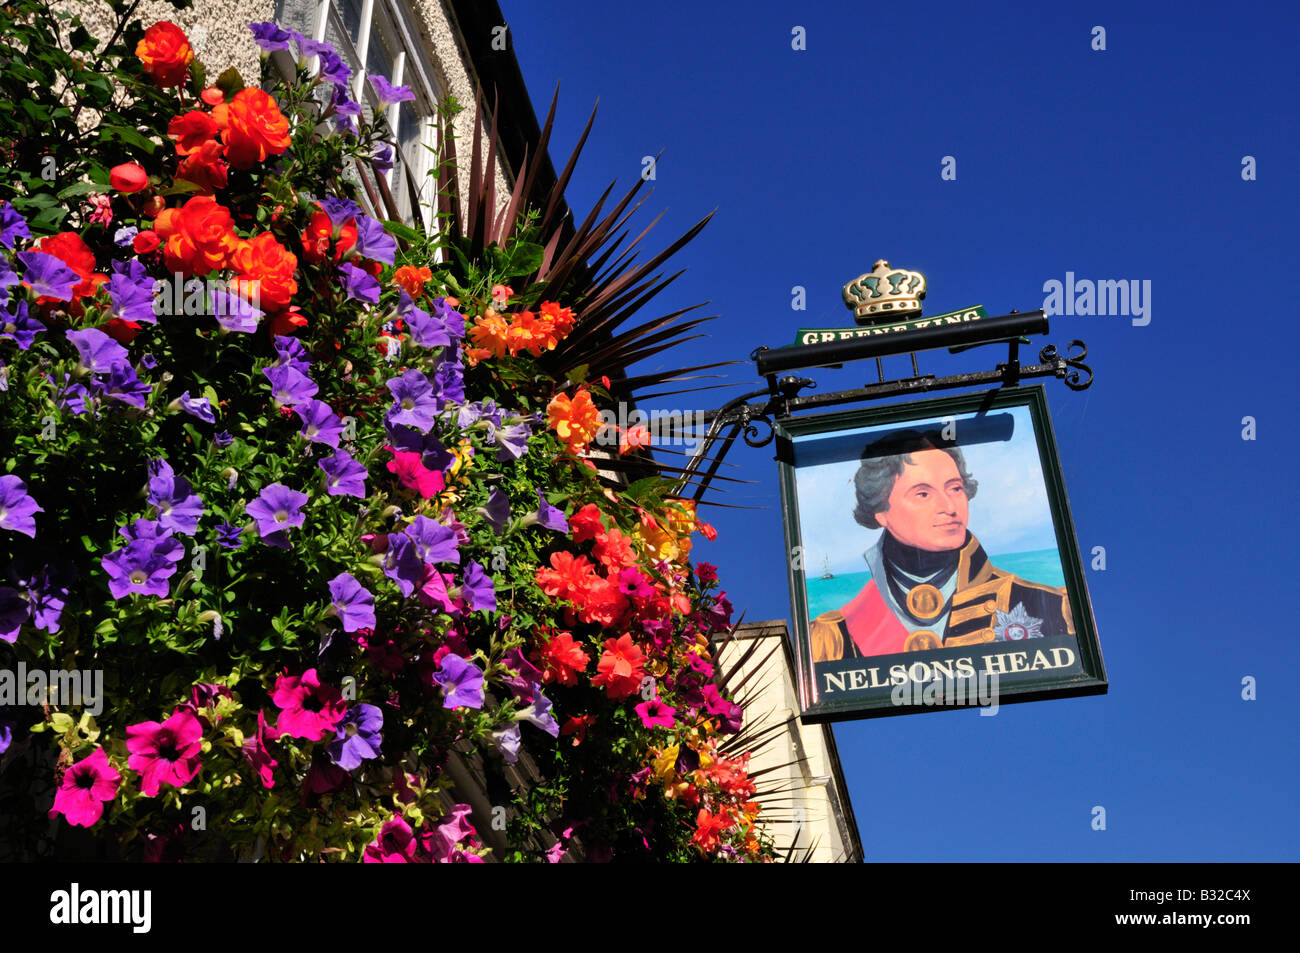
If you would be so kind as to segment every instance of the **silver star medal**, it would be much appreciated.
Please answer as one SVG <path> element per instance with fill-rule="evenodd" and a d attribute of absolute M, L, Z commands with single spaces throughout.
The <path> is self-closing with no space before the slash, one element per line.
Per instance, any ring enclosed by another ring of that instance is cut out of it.
<path fill-rule="evenodd" d="M 996 623 L 994 627 L 995 641 L 1017 641 L 1029 638 L 1042 638 L 1041 630 L 1042 620 L 1029 616 L 1022 603 L 1018 603 L 1010 612 L 996 610 Z"/>

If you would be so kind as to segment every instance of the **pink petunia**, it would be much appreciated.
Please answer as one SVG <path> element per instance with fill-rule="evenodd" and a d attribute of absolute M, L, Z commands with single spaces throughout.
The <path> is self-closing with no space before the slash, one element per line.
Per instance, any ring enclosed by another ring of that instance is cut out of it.
<path fill-rule="evenodd" d="M 648 728 L 656 727 L 671 728 L 675 725 L 676 709 L 667 705 L 656 697 L 635 706 L 635 710 L 640 717 L 644 726 Z"/>
<path fill-rule="evenodd" d="M 70 825 L 90 827 L 99 821 L 103 813 L 104 803 L 115 798 L 121 779 L 120 773 L 112 767 L 103 748 L 98 748 L 90 755 L 68 768 L 63 777 L 62 784 L 57 792 L 49 815 L 63 814 Z"/>
<path fill-rule="evenodd" d="M 395 458 L 386 465 L 388 470 L 396 475 L 400 483 L 426 499 L 434 496 L 444 488 L 445 480 L 442 472 L 429 469 L 422 464 L 420 453 L 405 451 L 392 451 Z"/>
<path fill-rule="evenodd" d="M 264 787 L 268 789 L 274 788 L 273 769 L 278 766 L 278 762 L 272 758 L 266 746 L 267 725 L 264 711 L 259 711 L 257 730 L 255 735 L 251 738 L 246 739 L 242 749 L 243 753 L 250 764 L 257 772 Z"/>
<path fill-rule="evenodd" d="M 346 714 L 346 706 L 338 689 L 320 682 L 315 668 L 304 671 L 302 676 L 279 676 L 271 699 L 281 710 L 276 727 L 278 733 L 313 741 L 319 740 L 335 730 Z"/>
<path fill-rule="evenodd" d="M 162 783 L 182 787 L 199 773 L 202 739 L 202 724 L 188 708 L 178 708 L 165 723 L 145 722 L 127 727 L 128 767 L 141 774 L 141 792 L 147 796 L 156 796 Z"/>

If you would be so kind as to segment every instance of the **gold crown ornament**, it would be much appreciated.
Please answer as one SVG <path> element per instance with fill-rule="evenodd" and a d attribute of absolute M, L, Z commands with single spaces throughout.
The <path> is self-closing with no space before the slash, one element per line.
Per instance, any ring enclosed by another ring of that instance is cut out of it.
<path fill-rule="evenodd" d="M 891 267 L 884 259 L 875 262 L 872 271 L 862 275 L 845 285 L 842 294 L 845 305 L 853 311 L 858 324 L 868 324 L 883 320 L 893 320 L 903 316 L 920 316 L 922 309 L 921 301 L 926 297 L 926 278 L 919 272 Z"/>

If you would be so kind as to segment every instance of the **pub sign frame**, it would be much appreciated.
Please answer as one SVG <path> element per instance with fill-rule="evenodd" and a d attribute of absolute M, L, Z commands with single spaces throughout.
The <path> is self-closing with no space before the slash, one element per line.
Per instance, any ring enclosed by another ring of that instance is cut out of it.
<path fill-rule="evenodd" d="M 805 722 L 837 721 L 978 706 L 996 712 L 996 705 L 1106 693 L 1108 685 L 1043 387 L 1034 385 L 799 417 L 781 417 L 774 422 L 793 621 L 793 634 L 801 715 Z M 828 554 L 869 540 L 875 543 L 864 554 L 871 578 L 858 590 L 865 573 L 831 574 Z M 1034 553 L 984 552 L 981 534 L 1015 550 L 1015 540 L 1038 540 Z M 856 515 L 883 505 L 889 526 L 868 526 Z M 940 516 L 915 518 L 946 492 Z M 960 568 L 942 573 L 955 557 Z M 825 493 L 828 478 L 840 489 Z M 903 466 L 905 458 L 923 466 Z"/>

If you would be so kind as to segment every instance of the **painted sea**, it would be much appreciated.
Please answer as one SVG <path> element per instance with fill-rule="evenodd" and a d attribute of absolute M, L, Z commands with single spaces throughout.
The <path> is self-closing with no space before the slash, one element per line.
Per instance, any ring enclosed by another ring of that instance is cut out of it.
<path fill-rule="evenodd" d="M 839 609 L 851 600 L 871 578 L 870 570 L 855 573 L 837 574 L 833 579 L 824 580 L 811 575 L 805 577 L 810 619 L 816 618 L 822 612 Z M 990 556 L 990 560 L 996 568 L 1009 572 L 1029 581 L 1056 587 L 1065 585 L 1059 554 L 1055 548 L 1031 552 Z"/>

